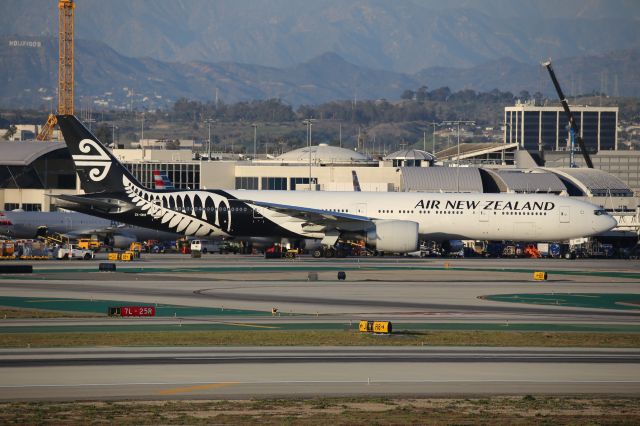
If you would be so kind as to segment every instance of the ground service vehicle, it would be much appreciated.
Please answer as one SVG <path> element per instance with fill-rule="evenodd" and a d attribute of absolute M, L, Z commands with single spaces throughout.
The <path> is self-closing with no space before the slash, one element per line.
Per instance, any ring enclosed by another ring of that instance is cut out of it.
<path fill-rule="evenodd" d="M 91 250 L 95 251 L 99 250 L 101 245 L 99 241 L 90 239 L 79 239 L 77 245 L 78 248 L 87 250 Z"/>
<path fill-rule="evenodd" d="M 213 253 L 222 249 L 222 245 L 217 241 L 203 240 L 197 239 L 191 241 L 190 248 L 191 251 L 199 251 L 204 254 L 209 253 Z"/>
<path fill-rule="evenodd" d="M 63 260 L 72 259 L 80 259 L 89 260 L 94 258 L 94 252 L 90 250 L 81 249 L 76 246 L 70 244 L 65 247 L 61 247 L 57 250 L 56 257 L 58 259 L 65 259 Z"/>

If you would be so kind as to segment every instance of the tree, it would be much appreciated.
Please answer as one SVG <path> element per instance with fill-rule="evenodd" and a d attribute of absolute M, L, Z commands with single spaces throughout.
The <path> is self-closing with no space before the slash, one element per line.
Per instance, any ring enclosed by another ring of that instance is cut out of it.
<path fill-rule="evenodd" d="M 413 100 L 415 96 L 415 92 L 411 90 L 407 89 L 401 94 L 401 99 L 406 100 Z"/>
<path fill-rule="evenodd" d="M 416 95 L 416 99 L 417 101 L 422 103 L 423 102 L 427 99 L 428 87 L 424 85 L 417 90 Z"/>
<path fill-rule="evenodd" d="M 544 96 L 543 94 L 538 91 L 534 93 L 533 97 L 535 100 L 536 105 L 541 105 L 543 104 Z"/>
<path fill-rule="evenodd" d="M 8 140 L 12 138 L 15 134 L 17 131 L 17 127 L 14 125 L 10 125 L 9 127 L 3 136 L 3 139 Z"/>
<path fill-rule="evenodd" d="M 95 135 L 98 140 L 99 140 L 104 144 L 108 146 L 109 145 L 113 142 L 112 137 L 112 129 L 110 129 L 107 125 L 103 124 L 98 127 L 99 128 L 95 131 Z"/>
<path fill-rule="evenodd" d="M 429 99 L 433 101 L 439 101 L 443 102 L 448 100 L 448 99 L 451 95 L 451 91 L 449 87 L 442 87 L 429 92 Z"/>

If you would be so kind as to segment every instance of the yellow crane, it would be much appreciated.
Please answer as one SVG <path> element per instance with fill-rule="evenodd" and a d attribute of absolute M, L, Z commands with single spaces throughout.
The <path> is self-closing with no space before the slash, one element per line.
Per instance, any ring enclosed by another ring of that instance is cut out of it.
<path fill-rule="evenodd" d="M 73 0 L 58 0 L 59 18 L 59 56 L 58 79 L 58 114 L 74 114 L 74 14 L 75 4 Z M 49 140 L 57 123 L 56 114 L 50 114 L 46 123 L 37 137 L 38 140 Z"/>

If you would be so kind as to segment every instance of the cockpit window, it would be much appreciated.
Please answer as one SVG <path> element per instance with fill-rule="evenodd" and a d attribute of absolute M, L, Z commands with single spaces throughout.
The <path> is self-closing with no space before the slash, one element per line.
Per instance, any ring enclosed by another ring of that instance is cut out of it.
<path fill-rule="evenodd" d="M 606 210 L 602 209 L 598 209 L 593 211 L 596 216 L 605 215 L 607 214 Z"/>

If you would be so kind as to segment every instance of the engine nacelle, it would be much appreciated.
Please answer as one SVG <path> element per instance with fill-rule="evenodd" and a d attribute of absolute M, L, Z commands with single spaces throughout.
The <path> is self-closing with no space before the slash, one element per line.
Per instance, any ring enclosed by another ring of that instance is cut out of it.
<path fill-rule="evenodd" d="M 418 234 L 418 223 L 413 221 L 393 220 L 378 220 L 374 222 L 376 227 L 366 232 L 366 245 L 370 248 L 384 252 L 393 252 L 404 253 L 418 250 L 419 237 Z"/>
<path fill-rule="evenodd" d="M 137 238 L 125 235 L 115 234 L 106 239 L 106 243 L 114 248 L 121 248 L 119 249 L 129 248 L 131 243 L 135 242 Z"/>

